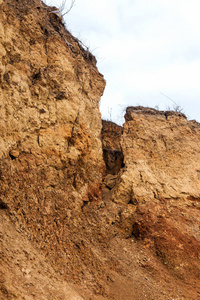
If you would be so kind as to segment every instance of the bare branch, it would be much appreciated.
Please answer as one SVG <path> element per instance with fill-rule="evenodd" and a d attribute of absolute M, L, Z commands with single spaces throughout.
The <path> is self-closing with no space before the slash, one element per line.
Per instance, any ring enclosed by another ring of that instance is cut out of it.
<path fill-rule="evenodd" d="M 72 0 L 69 8 L 66 10 L 66 4 L 67 0 L 63 0 L 59 8 L 59 10 L 61 14 L 62 18 L 63 17 L 70 12 L 74 5 L 75 1 L 76 0 Z"/>
<path fill-rule="evenodd" d="M 183 108 L 174 101 L 173 99 L 161 92 L 160 91 L 161 94 L 170 100 L 174 103 L 172 111 L 173 110 L 176 112 L 183 113 Z M 171 110 L 170 106 L 169 108 L 168 106 L 168 110 Z"/>

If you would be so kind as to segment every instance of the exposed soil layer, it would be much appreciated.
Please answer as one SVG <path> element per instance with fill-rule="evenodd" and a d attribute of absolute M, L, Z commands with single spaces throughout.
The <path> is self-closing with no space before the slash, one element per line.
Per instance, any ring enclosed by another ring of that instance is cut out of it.
<path fill-rule="evenodd" d="M 105 81 L 96 68 L 96 60 L 65 28 L 61 17 L 53 12 L 55 8 L 49 7 L 37 0 L 30 1 L 0 0 L 0 204 L 0 299 L 81 299 L 91 300 L 174 299 L 200 299 L 200 238 L 199 234 L 200 218 L 199 214 L 200 204 L 199 190 L 200 170 L 200 128 L 197 122 L 189 122 L 182 113 L 160 112 L 153 109 L 138 107 L 128 107 L 125 117 L 126 121 L 123 128 L 111 122 L 102 121 L 98 105 L 105 86 Z"/>

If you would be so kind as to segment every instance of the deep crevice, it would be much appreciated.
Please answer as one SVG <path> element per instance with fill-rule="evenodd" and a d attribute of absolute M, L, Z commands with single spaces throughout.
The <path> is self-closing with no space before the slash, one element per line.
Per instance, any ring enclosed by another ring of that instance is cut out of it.
<path fill-rule="evenodd" d="M 120 142 L 123 131 L 122 127 L 110 121 L 107 121 L 103 120 L 102 123 L 102 138 L 103 158 L 104 160 L 106 165 L 106 169 L 105 176 L 109 174 L 116 175 L 117 175 L 124 166 L 124 159 L 123 154 L 121 148 Z"/>
<path fill-rule="evenodd" d="M 123 156 L 122 151 L 119 150 L 107 149 L 104 148 L 103 151 L 103 156 L 106 166 L 106 175 L 108 174 L 117 175 L 121 169 L 122 168 L 124 167 L 124 160 Z"/>
<path fill-rule="evenodd" d="M 104 121 L 103 119 L 102 124 L 102 141 L 103 157 L 105 164 L 106 168 L 104 177 L 103 182 L 103 188 L 102 197 L 109 197 L 108 193 L 111 193 L 113 188 L 115 187 L 118 180 L 121 169 L 125 167 L 124 161 L 124 157 L 121 148 L 120 142 L 123 131 L 122 127 L 110 121 Z"/>

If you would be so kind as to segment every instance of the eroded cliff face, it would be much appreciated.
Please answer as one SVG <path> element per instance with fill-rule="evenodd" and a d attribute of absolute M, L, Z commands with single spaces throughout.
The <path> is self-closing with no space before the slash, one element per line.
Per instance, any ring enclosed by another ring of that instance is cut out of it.
<path fill-rule="evenodd" d="M 81 217 L 82 209 L 90 200 L 101 201 L 101 193 L 102 177 L 105 167 L 102 155 L 101 138 L 101 118 L 98 104 L 105 87 L 105 81 L 96 68 L 96 60 L 89 52 L 85 51 L 79 43 L 65 28 L 60 17 L 52 12 L 56 9 L 48 7 L 39 1 L 8 1 L 0 2 L 0 121 L 0 188 L 1 208 L 5 208 L 18 229 L 26 231 L 27 236 L 32 239 L 55 264 L 60 273 L 65 273 L 67 261 L 73 260 L 67 251 L 74 246 L 71 235 L 70 226 L 79 232 L 82 228 Z M 66 272 L 70 273 L 70 266 Z"/>
<path fill-rule="evenodd" d="M 188 121 L 184 114 L 168 111 L 169 112 L 158 111 L 154 109 L 141 107 L 128 107 L 125 114 L 126 123 L 124 124 L 121 145 L 124 158 L 125 167 L 121 170 L 111 196 L 114 202 L 124 203 L 129 211 L 121 222 L 120 226 L 124 227 L 129 236 L 134 236 L 137 240 L 141 241 L 148 247 L 152 249 L 171 272 L 188 283 L 191 284 L 199 280 L 200 268 L 200 240 L 199 231 L 200 217 L 199 213 L 200 205 L 200 178 L 199 174 L 200 164 L 200 125 L 194 121 Z"/>
<path fill-rule="evenodd" d="M 175 199 L 180 198 L 186 200 L 190 198 L 199 199 L 200 180 L 199 182 L 200 154 L 199 148 L 200 144 L 200 127 L 196 126 L 194 122 L 189 122 L 183 114 L 172 112 L 160 112 L 153 109 L 140 107 L 129 107 L 125 115 L 126 121 L 124 125 L 122 143 L 122 148 L 127 169 L 122 176 L 122 182 L 119 188 L 119 194 L 114 197 L 121 199 L 120 192 L 120 187 L 126 182 L 127 197 L 125 203 L 141 201 L 148 202 L 155 198 L 160 199 Z M 125 177 L 134 178 L 129 185 L 127 179 L 124 180 Z"/>
<path fill-rule="evenodd" d="M 187 121 L 184 115 L 171 112 L 163 112 L 140 107 L 131 107 L 127 109 L 123 128 L 111 122 L 101 121 L 98 103 L 105 87 L 105 81 L 96 68 L 96 61 L 64 27 L 62 19 L 54 13 L 55 9 L 47 6 L 39 1 L 0 0 L 0 177 L 0 299 L 82 299 L 91 300 L 113 299 L 117 300 L 138 299 L 199 299 L 200 268 L 199 257 L 200 250 L 199 231 L 200 221 L 199 212 L 200 128 L 198 123 Z"/>
<path fill-rule="evenodd" d="M 51 9 L 36 1 L 20 3 L 16 1 L 9 1 L 1 3 L 1 113 L 1 158 L 6 170 L 6 160 L 11 159 L 13 164 L 12 172 L 21 172 L 21 176 L 26 176 L 30 179 L 28 174 L 31 169 L 31 180 L 41 185 L 45 176 L 46 186 L 51 194 L 51 187 L 60 186 L 65 187 L 73 185 L 74 196 L 79 198 L 79 195 L 88 199 L 88 193 L 100 183 L 103 170 L 102 154 L 100 137 L 101 123 L 98 103 L 103 92 L 105 84 L 103 77 L 97 70 L 90 56 L 67 31 L 56 14 L 51 13 Z M 44 171 L 44 156 L 46 160 L 46 168 Z M 66 172 L 70 164 L 71 173 Z M 94 169 L 92 161 L 95 161 L 96 167 Z M 5 172 L 9 178 L 9 169 Z M 18 190 L 18 183 L 13 186 Z M 36 172 L 38 177 L 33 177 Z M 14 180 L 17 176 L 12 176 Z"/>

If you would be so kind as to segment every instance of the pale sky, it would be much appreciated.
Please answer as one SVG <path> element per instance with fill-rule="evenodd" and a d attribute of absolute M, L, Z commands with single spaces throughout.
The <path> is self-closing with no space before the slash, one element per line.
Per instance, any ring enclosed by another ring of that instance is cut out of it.
<path fill-rule="evenodd" d="M 125 106 L 140 105 L 164 109 L 173 108 L 174 102 L 181 107 L 189 119 L 195 119 L 200 122 L 200 4 L 200 0 L 80 0 L 76 0 L 73 9 L 65 16 L 66 28 L 83 42 L 97 58 L 97 67 L 104 76 L 107 82 L 106 88 L 100 104 L 102 118 L 122 124 L 124 120 L 123 118 Z M 47 4 L 59 6 L 62 0 L 46 0 Z M 65 2 L 70 6 L 71 0 Z"/>

